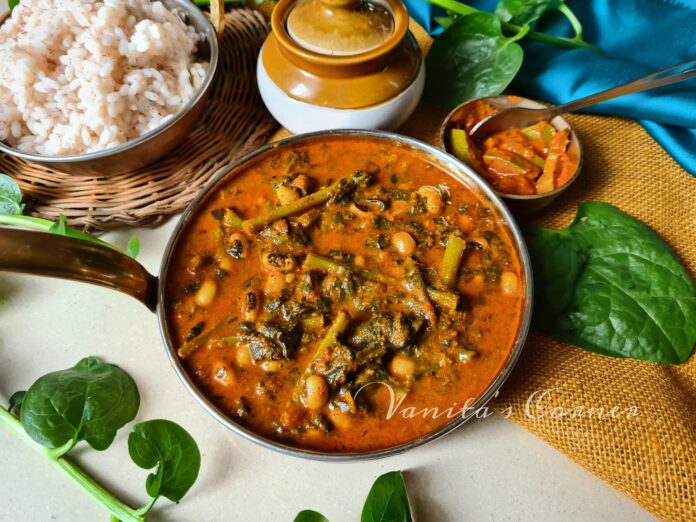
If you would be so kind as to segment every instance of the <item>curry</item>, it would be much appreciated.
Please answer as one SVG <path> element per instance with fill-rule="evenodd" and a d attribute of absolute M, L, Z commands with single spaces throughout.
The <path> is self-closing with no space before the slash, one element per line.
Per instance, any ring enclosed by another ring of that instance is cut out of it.
<path fill-rule="evenodd" d="M 548 193 L 564 185 L 572 178 L 578 167 L 578 159 L 569 153 L 570 129 L 557 129 L 548 122 L 543 121 L 529 127 L 520 129 L 509 129 L 486 136 L 481 143 L 475 143 L 470 136 L 470 132 L 477 123 L 499 111 L 498 108 L 482 100 L 478 100 L 467 105 L 467 110 L 454 119 L 449 130 L 447 147 L 449 151 L 477 171 L 497 191 L 504 194 L 531 195 Z"/>
<path fill-rule="evenodd" d="M 198 387 L 228 416 L 259 435 L 300 448 L 332 452 L 359 452 L 386 448 L 414 440 L 442 426 L 485 391 L 507 361 L 520 327 L 524 304 L 525 286 L 520 260 L 505 223 L 483 195 L 454 179 L 419 151 L 383 140 L 359 136 L 338 140 L 331 137 L 300 144 L 280 154 L 263 157 L 226 181 L 203 202 L 181 235 L 173 251 L 166 291 L 168 320 L 177 352 Z"/>

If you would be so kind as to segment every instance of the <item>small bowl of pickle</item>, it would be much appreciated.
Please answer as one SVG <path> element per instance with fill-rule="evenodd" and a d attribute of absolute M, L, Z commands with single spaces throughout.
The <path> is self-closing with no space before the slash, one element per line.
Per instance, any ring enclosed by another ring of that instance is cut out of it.
<path fill-rule="evenodd" d="M 441 146 L 448 152 L 472 168 L 504 199 L 513 212 L 519 215 L 526 215 L 536 212 L 549 204 L 575 181 L 581 171 L 582 161 L 582 149 L 579 139 L 567 121 L 561 116 L 526 127 L 509 129 L 488 135 L 471 137 L 471 131 L 479 122 L 500 111 L 512 107 L 545 108 L 541 103 L 523 97 L 502 95 L 471 100 L 455 108 L 446 118 L 440 133 Z"/>

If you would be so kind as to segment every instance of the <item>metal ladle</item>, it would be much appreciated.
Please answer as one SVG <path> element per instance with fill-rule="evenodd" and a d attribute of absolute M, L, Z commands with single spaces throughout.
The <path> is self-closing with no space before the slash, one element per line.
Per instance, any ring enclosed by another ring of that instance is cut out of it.
<path fill-rule="evenodd" d="M 493 133 L 513 128 L 524 128 L 542 121 L 548 121 L 557 116 L 582 109 L 595 104 L 623 96 L 684 81 L 696 77 L 696 69 L 677 72 L 681 68 L 696 65 L 696 59 L 692 59 L 685 62 L 651 74 L 635 81 L 610 89 L 564 104 L 541 109 L 535 109 L 516 107 L 505 109 L 484 119 L 471 129 L 471 136 L 480 138 Z"/>

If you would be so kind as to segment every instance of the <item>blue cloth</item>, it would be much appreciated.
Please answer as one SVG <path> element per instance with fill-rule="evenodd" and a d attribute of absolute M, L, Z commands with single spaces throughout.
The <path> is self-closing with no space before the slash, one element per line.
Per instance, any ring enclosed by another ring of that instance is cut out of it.
<path fill-rule="evenodd" d="M 513 86 L 516 92 L 556 104 L 571 101 L 634 80 L 658 70 L 696 58 L 696 0 L 578 0 L 567 2 L 583 24 L 585 40 L 605 49 L 605 55 L 582 49 L 564 49 L 556 46 L 525 40 L 525 58 L 523 67 Z M 649 134 L 688 172 L 696 177 L 696 79 L 682 83 L 631 95 L 588 108 L 586 112 L 632 118 L 640 121 Z M 432 6 L 425 0 L 404 0 L 411 15 L 432 33 L 437 26 L 431 19 L 444 13 Z M 572 30 L 564 17 L 548 14 L 537 29 L 563 36 L 572 36 Z M 485 0 L 464 2 L 481 10 L 493 11 L 497 2 Z"/>

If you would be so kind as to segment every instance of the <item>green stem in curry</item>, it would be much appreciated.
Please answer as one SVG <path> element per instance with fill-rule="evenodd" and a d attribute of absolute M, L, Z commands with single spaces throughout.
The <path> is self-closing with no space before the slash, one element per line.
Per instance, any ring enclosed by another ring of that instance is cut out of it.
<path fill-rule="evenodd" d="M 448 238 L 443 258 L 441 269 L 441 278 L 443 282 L 447 287 L 452 288 L 455 286 L 460 266 L 464 252 L 467 246 L 466 241 L 455 235 L 450 235 Z"/>
<path fill-rule="evenodd" d="M 241 228 L 244 220 L 233 211 L 235 210 L 228 208 L 224 210 L 222 221 L 225 226 L 237 228 Z"/>
<path fill-rule="evenodd" d="M 338 343 L 338 339 L 348 327 L 350 323 L 350 317 L 346 311 L 339 310 L 327 332 L 315 351 L 309 363 L 302 374 L 302 379 L 299 380 L 295 390 L 294 397 L 295 400 L 299 399 L 303 388 L 305 379 L 312 373 L 312 369 L 315 363 L 325 352 Z"/>
<path fill-rule="evenodd" d="M 416 262 L 412 257 L 407 257 L 404 263 L 404 282 L 405 286 L 415 299 L 418 307 L 425 318 L 434 327 L 437 321 L 437 316 L 428 296 L 427 288 L 424 282 L 418 266 Z"/>
<path fill-rule="evenodd" d="M 386 283 L 390 279 L 381 274 L 366 270 L 349 267 L 337 263 L 332 260 L 310 252 L 306 257 L 304 262 L 304 266 L 310 269 L 319 270 L 335 274 L 341 274 L 350 271 L 355 273 L 367 281 Z"/>
<path fill-rule="evenodd" d="M 73 461 L 64 456 L 56 458 L 51 456 L 51 450 L 35 442 L 26 432 L 19 419 L 4 408 L 0 406 L 0 424 L 6 427 L 20 439 L 44 457 L 50 463 L 75 482 L 96 501 L 105 507 L 111 513 L 112 518 L 125 522 L 143 522 L 145 518 L 135 510 L 128 506 L 99 484 Z"/>
<path fill-rule="evenodd" d="M 362 269 L 356 269 L 339 264 L 332 260 L 310 252 L 306 257 L 304 262 L 304 266 L 310 269 L 325 271 L 329 273 L 340 274 L 348 271 L 352 271 L 364 279 L 370 281 L 384 283 L 395 283 L 397 281 L 382 274 Z M 427 287 L 427 296 L 442 308 L 452 310 L 456 310 L 459 298 L 457 294 L 436 289 L 431 287 Z"/>
<path fill-rule="evenodd" d="M 209 340 L 222 329 L 222 328 L 231 324 L 236 320 L 236 315 L 232 316 L 228 316 L 205 332 L 184 343 L 178 350 L 178 354 L 182 359 L 186 358 Z"/>
<path fill-rule="evenodd" d="M 341 179 L 336 182 L 313 193 L 303 197 L 285 205 L 277 207 L 266 213 L 243 221 L 242 226 L 245 232 L 252 233 L 262 227 L 280 219 L 300 214 L 312 208 L 332 199 L 339 198 L 343 194 L 351 191 L 360 184 L 369 181 L 369 174 L 358 171 L 347 177 Z"/>
<path fill-rule="evenodd" d="M 456 310 L 458 306 L 459 298 L 457 294 L 440 290 L 428 286 L 427 290 L 427 294 L 430 300 L 438 305 L 442 309 L 446 309 L 452 311 Z"/>
<path fill-rule="evenodd" d="M 602 49 L 577 37 L 573 38 L 560 37 L 537 31 L 529 30 L 524 36 L 529 39 L 559 46 L 573 48 L 584 48 L 591 49 L 602 54 Z M 477 13 L 481 11 L 455 0 L 427 0 L 431 3 L 452 12 L 462 16 Z M 501 21 L 501 26 L 507 32 L 517 36 L 525 27 Z"/>
<path fill-rule="evenodd" d="M 313 361 L 317 359 L 320 355 L 338 342 L 338 339 L 348 326 L 350 321 L 350 316 L 345 311 L 340 310 L 337 314 L 331 326 L 322 340 L 313 358 Z"/>

